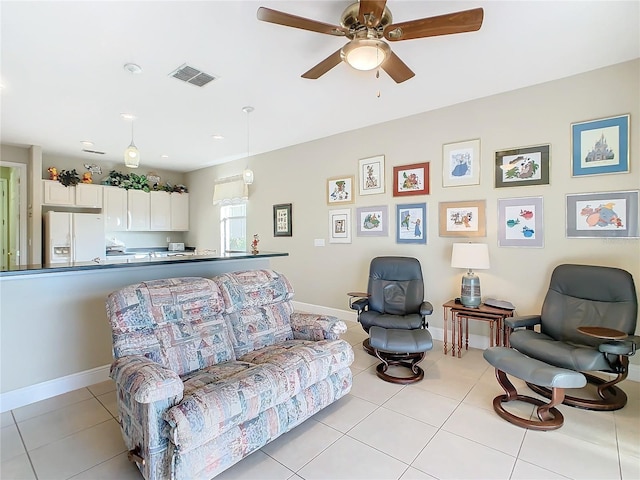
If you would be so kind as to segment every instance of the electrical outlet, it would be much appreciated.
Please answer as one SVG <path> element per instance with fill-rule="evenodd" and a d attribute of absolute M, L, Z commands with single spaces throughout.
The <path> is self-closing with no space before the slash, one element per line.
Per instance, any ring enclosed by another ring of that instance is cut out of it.
<path fill-rule="evenodd" d="M 319 247 L 323 247 L 325 246 L 325 242 L 324 239 L 314 239 L 314 246 Z"/>
<path fill-rule="evenodd" d="M 168 243 L 171 242 L 171 237 L 167 236 L 166 238 L 166 242 Z"/>

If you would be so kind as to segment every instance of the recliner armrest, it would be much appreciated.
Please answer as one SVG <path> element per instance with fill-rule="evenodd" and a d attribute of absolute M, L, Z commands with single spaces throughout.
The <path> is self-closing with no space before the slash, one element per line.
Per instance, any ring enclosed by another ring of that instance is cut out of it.
<path fill-rule="evenodd" d="M 290 317 L 290 323 L 293 331 L 294 339 L 309 340 L 335 340 L 340 338 L 340 335 L 347 331 L 347 327 L 344 321 L 338 319 L 337 317 L 317 314 L 298 312 L 293 312 Z"/>
<path fill-rule="evenodd" d="M 362 298 L 351 302 L 350 307 L 351 309 L 356 310 L 359 314 L 367 308 L 369 304 L 369 302 L 368 298 Z"/>
<path fill-rule="evenodd" d="M 603 353 L 618 355 L 632 356 L 635 354 L 637 346 L 640 342 L 640 337 L 635 335 L 630 335 L 626 338 L 621 340 L 609 340 L 600 344 L 597 349 Z"/>
<path fill-rule="evenodd" d="M 626 340 L 610 340 L 602 343 L 598 346 L 598 350 L 603 353 L 618 355 L 632 356 L 635 352 L 635 343 L 630 341 Z"/>
<path fill-rule="evenodd" d="M 431 303 L 427 301 L 425 301 L 421 304 L 420 309 L 420 315 L 424 316 L 427 315 L 431 315 L 433 312 L 433 307 Z"/>
<path fill-rule="evenodd" d="M 532 327 L 541 323 L 541 315 L 525 315 L 527 316 L 510 317 L 504 318 L 504 325 L 512 329 L 526 327 Z"/>
<path fill-rule="evenodd" d="M 178 374 L 143 356 L 133 355 L 120 357 L 114 361 L 110 370 L 110 376 L 116 383 L 118 387 L 127 391 L 138 403 L 149 403 L 173 397 L 183 397 L 184 385 Z"/>

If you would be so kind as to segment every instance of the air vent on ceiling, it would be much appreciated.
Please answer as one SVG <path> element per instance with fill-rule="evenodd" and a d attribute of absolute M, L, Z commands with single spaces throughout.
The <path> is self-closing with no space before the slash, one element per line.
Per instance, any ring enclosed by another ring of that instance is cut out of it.
<path fill-rule="evenodd" d="M 106 154 L 105 153 L 105 152 L 93 150 L 86 149 L 82 149 L 83 152 L 88 153 L 102 155 Z"/>
<path fill-rule="evenodd" d="M 216 77 L 203 72 L 191 66 L 184 64 L 174 71 L 169 74 L 177 79 L 194 85 L 200 87 L 202 87 L 216 79 Z"/>

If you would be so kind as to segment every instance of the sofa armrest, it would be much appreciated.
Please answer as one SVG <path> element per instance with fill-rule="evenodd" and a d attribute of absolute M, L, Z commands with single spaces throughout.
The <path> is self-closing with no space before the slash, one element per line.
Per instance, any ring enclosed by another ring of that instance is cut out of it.
<path fill-rule="evenodd" d="M 110 376 L 118 386 L 128 392 L 137 403 L 149 403 L 173 397 L 183 398 L 184 385 L 178 374 L 143 356 L 132 355 L 118 358 L 113 362 L 110 372 Z"/>
<path fill-rule="evenodd" d="M 512 329 L 525 327 L 527 328 L 531 328 L 536 325 L 541 323 L 541 315 L 526 315 L 528 316 L 508 317 L 504 319 L 504 325 Z"/>
<path fill-rule="evenodd" d="M 341 334 L 345 333 L 347 330 L 346 324 L 341 320 L 336 317 L 316 314 L 297 312 L 293 312 L 290 318 L 291 327 L 293 331 L 294 339 L 311 340 L 317 341 L 326 339 L 331 340 L 339 339 Z"/>

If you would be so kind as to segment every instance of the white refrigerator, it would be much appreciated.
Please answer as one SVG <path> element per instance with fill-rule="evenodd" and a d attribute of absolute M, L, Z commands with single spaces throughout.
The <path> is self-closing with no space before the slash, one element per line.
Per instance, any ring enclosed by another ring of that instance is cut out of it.
<path fill-rule="evenodd" d="M 58 212 L 50 211 L 45 213 L 44 222 L 45 260 L 46 265 L 63 263 L 89 262 L 99 260 L 105 260 L 106 254 L 104 216 L 99 214 Z"/>

